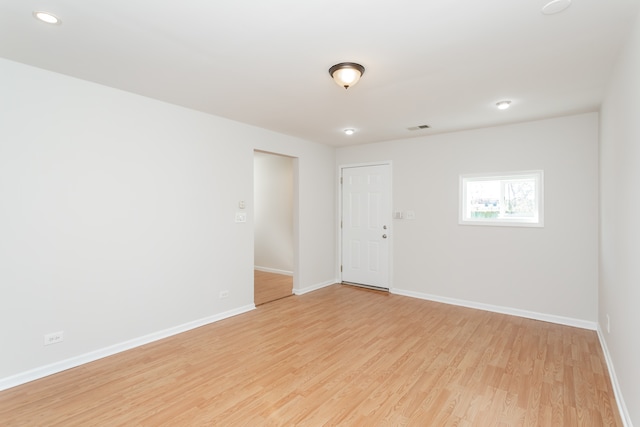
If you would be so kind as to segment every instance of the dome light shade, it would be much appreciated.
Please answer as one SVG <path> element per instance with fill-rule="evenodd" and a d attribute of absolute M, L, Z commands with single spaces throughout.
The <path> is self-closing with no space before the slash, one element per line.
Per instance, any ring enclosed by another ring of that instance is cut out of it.
<path fill-rule="evenodd" d="M 329 73 L 337 84 L 347 89 L 356 84 L 364 73 L 365 69 L 362 65 L 356 63 L 344 62 L 345 63 L 340 63 L 333 66 L 329 69 Z"/>

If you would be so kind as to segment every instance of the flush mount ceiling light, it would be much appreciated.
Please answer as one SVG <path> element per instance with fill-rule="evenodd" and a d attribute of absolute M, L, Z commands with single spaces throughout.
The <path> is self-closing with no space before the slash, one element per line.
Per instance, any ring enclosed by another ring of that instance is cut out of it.
<path fill-rule="evenodd" d="M 61 24 L 61 20 L 56 16 L 48 12 L 42 11 L 34 11 L 33 14 L 34 17 L 39 20 L 46 23 L 55 25 L 59 25 Z"/>
<path fill-rule="evenodd" d="M 356 84 L 364 73 L 365 69 L 362 65 L 350 62 L 343 62 L 345 63 L 340 63 L 333 66 L 329 69 L 329 73 L 337 84 L 347 89 Z"/>
<path fill-rule="evenodd" d="M 496 103 L 497 108 L 501 110 L 505 110 L 509 108 L 511 103 L 512 102 L 508 100 L 504 100 Z"/>
<path fill-rule="evenodd" d="M 353 135 L 355 132 L 355 130 L 353 129 L 345 129 L 344 132 L 346 135 Z"/>
<path fill-rule="evenodd" d="M 571 4 L 571 0 L 553 0 L 548 3 L 542 7 L 542 14 L 549 15 L 559 13 L 563 11 L 568 8 Z"/>

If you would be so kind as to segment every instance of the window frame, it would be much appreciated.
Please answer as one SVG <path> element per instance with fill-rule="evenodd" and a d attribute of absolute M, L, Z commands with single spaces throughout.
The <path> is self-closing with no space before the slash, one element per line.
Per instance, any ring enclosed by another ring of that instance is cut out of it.
<path fill-rule="evenodd" d="M 528 170 L 526 171 L 518 171 L 499 173 L 485 173 L 465 174 L 459 175 L 459 225 L 466 225 L 500 226 L 523 227 L 544 227 L 544 175 L 543 170 Z M 504 185 L 503 181 L 517 180 L 520 179 L 533 179 L 535 183 L 534 214 L 534 218 L 482 218 L 476 219 L 468 217 L 469 205 L 467 202 L 467 182 L 472 181 L 501 181 L 501 186 Z"/>

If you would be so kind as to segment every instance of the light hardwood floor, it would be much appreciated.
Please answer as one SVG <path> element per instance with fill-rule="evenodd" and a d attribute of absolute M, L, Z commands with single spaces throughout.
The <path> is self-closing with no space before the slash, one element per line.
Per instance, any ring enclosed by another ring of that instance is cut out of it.
<path fill-rule="evenodd" d="M 256 306 L 290 296 L 292 295 L 293 287 L 293 277 L 285 275 L 254 270 L 254 303 Z"/>
<path fill-rule="evenodd" d="M 282 299 L 243 314 L 18 387 L 0 393 L 0 425 L 7 426 L 239 426 L 312 426 L 333 425 L 356 426 L 621 426 L 602 352 L 595 332 L 499 314 L 435 303 L 342 285 L 334 285 L 308 294 Z"/>

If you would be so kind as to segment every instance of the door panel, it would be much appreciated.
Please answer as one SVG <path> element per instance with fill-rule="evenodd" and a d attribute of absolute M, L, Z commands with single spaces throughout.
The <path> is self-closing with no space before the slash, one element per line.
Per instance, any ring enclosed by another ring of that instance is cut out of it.
<path fill-rule="evenodd" d="M 385 288 L 389 288 L 389 251 L 391 216 L 391 206 L 390 165 L 385 165 L 342 168 L 342 259 L 342 281 Z"/>

